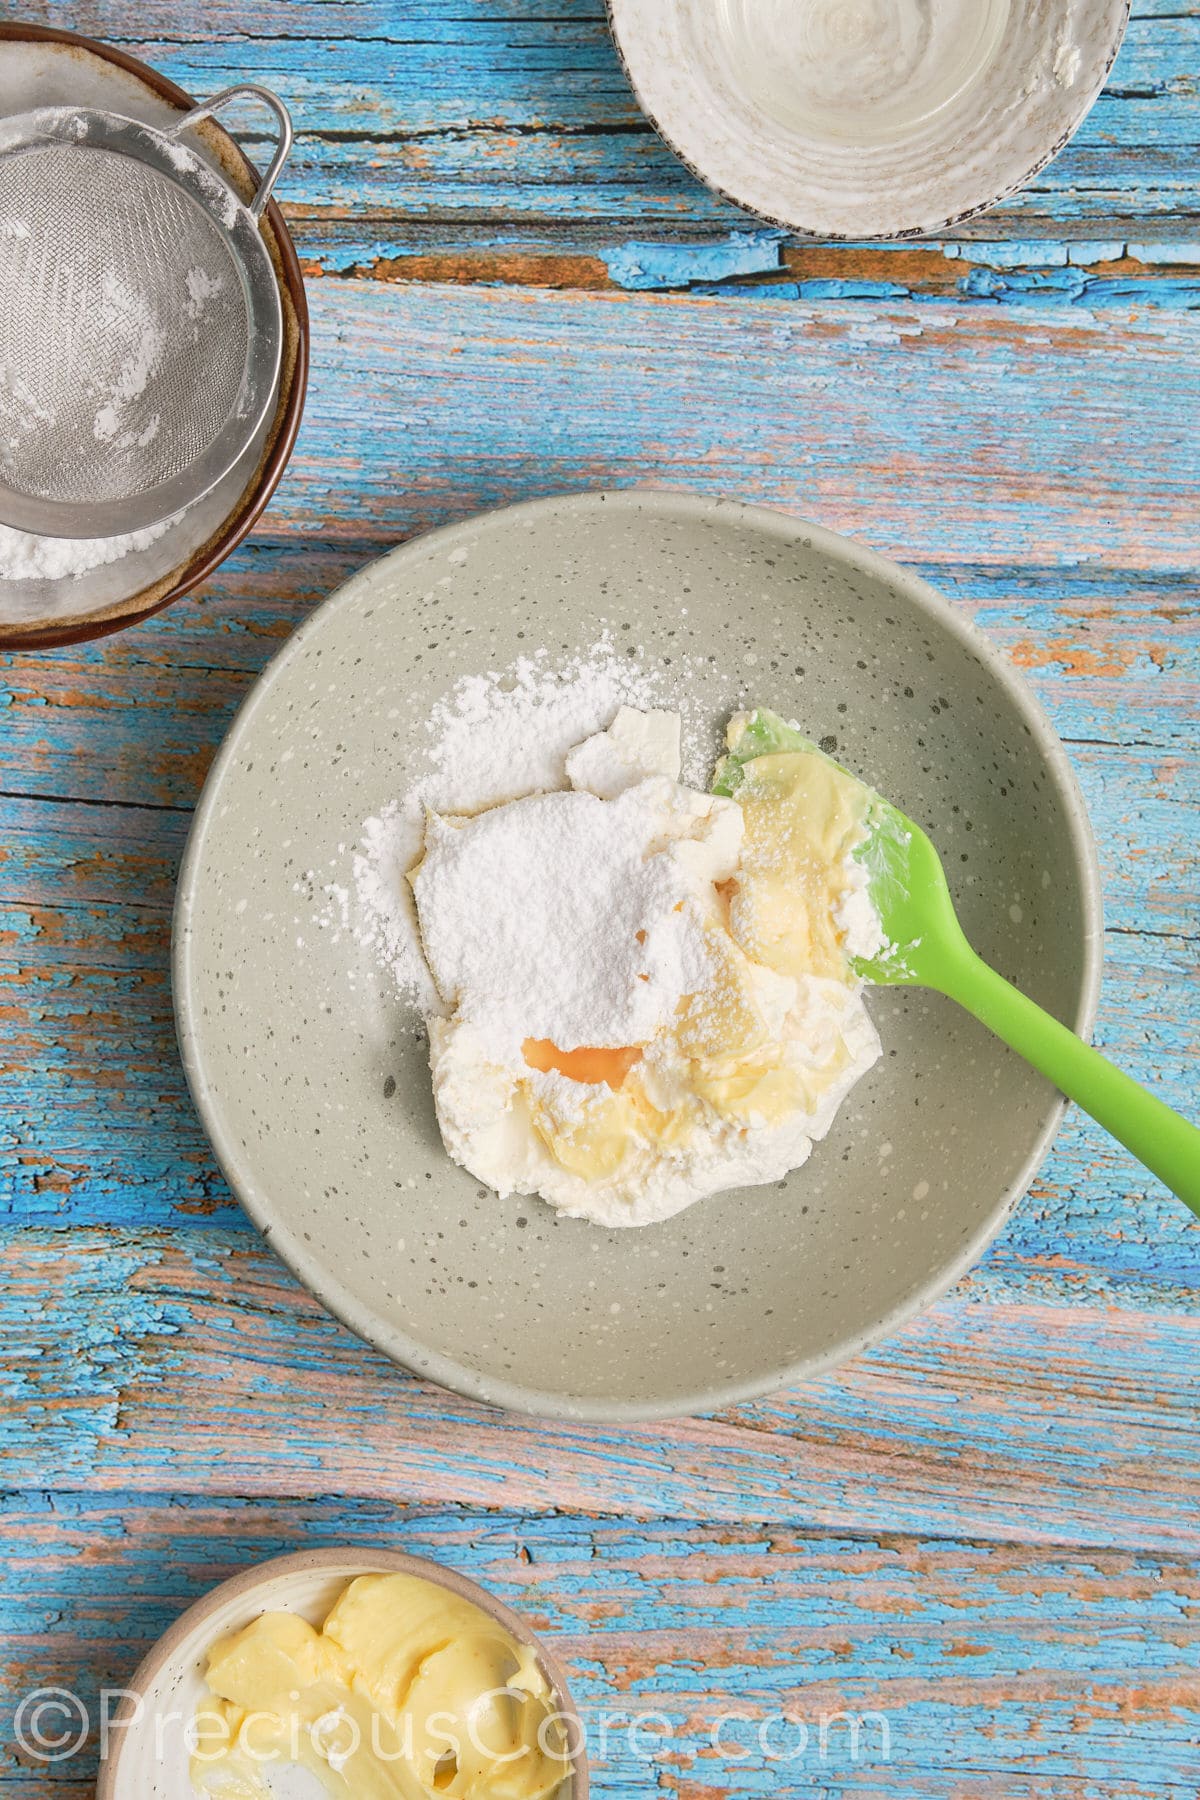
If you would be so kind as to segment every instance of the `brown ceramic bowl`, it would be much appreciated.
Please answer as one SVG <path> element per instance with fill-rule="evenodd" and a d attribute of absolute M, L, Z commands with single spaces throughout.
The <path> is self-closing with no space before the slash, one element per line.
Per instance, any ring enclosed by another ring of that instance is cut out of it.
<path fill-rule="evenodd" d="M 102 637 L 145 619 L 191 591 L 219 565 L 245 537 L 269 501 L 292 453 L 301 418 L 307 383 L 310 332 L 305 292 L 296 252 L 279 207 L 272 200 L 263 219 L 264 238 L 278 277 L 283 313 L 284 340 L 279 393 L 274 416 L 261 457 L 250 482 L 232 496 L 207 537 L 166 570 L 151 566 L 135 592 L 121 592 L 114 573 L 109 585 L 119 590 L 76 612 L 59 596 L 39 615 L 37 590 L 58 588 L 57 582 L 25 583 L 17 617 L 9 617 L 0 607 L 0 649 L 42 648 Z M 164 76 L 119 49 L 67 31 L 24 23 L 0 23 L 0 58 L 4 66 L 0 90 L 0 112 L 58 103 L 68 99 L 129 112 L 160 126 L 197 104 L 194 98 Z M 196 132 L 233 187 L 248 200 L 259 177 L 232 138 L 209 119 Z"/>
<path fill-rule="evenodd" d="M 95 1800 L 175 1800 L 191 1791 L 183 1731 L 206 1693 L 203 1671 L 209 1646 L 224 1634 L 241 1629 L 267 1610 L 294 1611 L 318 1623 L 348 1582 L 362 1574 L 399 1573 L 416 1576 L 464 1598 L 499 1623 L 510 1636 L 533 1649 L 566 1724 L 573 1754 L 555 1800 L 588 1800 L 588 1770 L 582 1730 L 569 1722 L 577 1717 L 562 1668 L 521 1617 L 469 1579 L 434 1562 L 385 1549 L 346 1547 L 291 1554 L 253 1566 L 221 1585 L 188 1609 L 154 1646 L 122 1690 L 122 1701 L 110 1727 Z"/>

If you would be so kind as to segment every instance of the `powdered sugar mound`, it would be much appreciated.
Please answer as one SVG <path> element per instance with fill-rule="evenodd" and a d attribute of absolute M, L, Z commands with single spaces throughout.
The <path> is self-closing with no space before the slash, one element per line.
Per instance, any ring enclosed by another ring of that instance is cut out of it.
<path fill-rule="evenodd" d="M 429 1014 L 441 1011 L 421 947 L 407 874 L 421 853 L 426 813 L 470 814 L 524 795 L 563 789 L 565 755 L 584 739 L 607 728 L 622 705 L 645 709 L 680 700 L 664 675 L 619 652 L 607 633 L 587 651 L 562 662 L 542 648 L 504 669 L 465 677 L 430 711 L 424 767 L 413 771 L 406 792 L 363 823 L 361 842 L 353 859 L 353 893 L 329 885 L 324 925 L 353 933 L 358 943 L 388 970 L 401 995 Z"/>
<path fill-rule="evenodd" d="M 619 654 L 610 637 L 604 636 L 591 650 L 563 664 L 554 664 L 545 649 L 517 660 L 507 671 L 463 678 L 450 695 L 435 707 L 428 722 L 431 765 L 447 776 L 430 803 L 439 811 L 475 811 L 533 791 L 549 791 L 562 786 L 565 755 L 581 741 L 606 727 L 620 706 L 653 707 L 663 698 L 664 678 Z"/>
<path fill-rule="evenodd" d="M 30 534 L 0 524 L 0 582 L 65 578 L 80 575 L 98 567 L 121 560 L 132 552 L 147 548 L 164 534 L 173 520 L 167 520 L 138 532 L 117 537 L 69 539 Z"/>
<path fill-rule="evenodd" d="M 533 795 L 466 821 L 429 815 L 422 866 L 414 881 L 426 956 L 443 997 L 461 1020 L 483 1027 L 491 1052 L 520 1066 L 526 1036 L 568 1047 L 642 1045 L 673 1019 L 684 996 L 708 984 L 709 962 L 698 900 L 701 883 L 689 880 L 689 864 L 670 851 L 696 833 L 696 848 L 711 834 L 711 815 L 733 803 L 689 795 L 665 778 L 656 776 L 608 802 L 583 791 Z M 481 901 L 488 909 L 487 930 L 479 930 Z"/>

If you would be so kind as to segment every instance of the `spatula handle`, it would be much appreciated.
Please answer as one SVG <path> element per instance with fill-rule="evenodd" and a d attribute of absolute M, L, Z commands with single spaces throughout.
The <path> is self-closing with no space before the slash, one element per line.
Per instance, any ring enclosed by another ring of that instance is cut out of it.
<path fill-rule="evenodd" d="M 964 941 L 944 957 L 935 985 L 962 1005 L 1085 1110 L 1200 1217 L 1200 1130 L 1097 1052 L 993 970 Z"/>

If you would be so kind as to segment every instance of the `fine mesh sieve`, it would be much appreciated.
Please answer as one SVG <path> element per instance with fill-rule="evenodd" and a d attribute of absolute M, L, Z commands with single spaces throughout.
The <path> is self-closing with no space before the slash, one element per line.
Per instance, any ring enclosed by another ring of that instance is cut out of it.
<path fill-rule="evenodd" d="M 118 536 L 152 526 L 205 495 L 241 460 L 258 454 L 276 390 L 281 360 L 282 312 L 275 274 L 258 223 L 292 142 L 289 115 L 273 94 L 254 85 L 228 89 L 163 132 L 115 114 L 61 107 L 40 109 L 0 124 L 0 522 L 29 532 L 64 537 Z M 234 98 L 250 94 L 270 105 L 280 129 L 272 162 L 249 207 L 180 135 Z"/>

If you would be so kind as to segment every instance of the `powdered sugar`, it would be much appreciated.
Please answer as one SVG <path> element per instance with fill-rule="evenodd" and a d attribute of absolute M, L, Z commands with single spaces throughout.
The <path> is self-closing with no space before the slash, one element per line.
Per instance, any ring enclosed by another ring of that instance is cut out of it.
<path fill-rule="evenodd" d="M 193 177 L 209 199 L 219 207 L 221 223 L 230 232 L 236 225 L 240 201 L 232 188 L 212 168 L 206 160 L 184 144 L 173 138 L 168 138 L 162 145 L 174 169 Z"/>
<path fill-rule="evenodd" d="M 186 313 L 191 321 L 199 321 L 203 317 L 209 302 L 221 294 L 225 286 L 223 279 L 198 266 L 194 266 L 188 269 L 186 280 L 188 298 L 185 304 Z"/>
<path fill-rule="evenodd" d="M 120 279 L 115 271 L 107 272 L 102 281 L 98 320 L 121 356 L 120 367 L 100 397 L 101 403 L 94 416 L 93 433 L 98 442 L 124 450 L 146 446 L 157 433 L 160 421 L 157 413 L 143 419 L 137 404 L 161 365 L 165 338 L 148 295 Z"/>
<path fill-rule="evenodd" d="M 547 791 L 561 786 L 566 754 L 584 739 L 607 727 L 619 706 L 654 707 L 665 699 L 665 678 L 620 654 L 607 634 L 588 651 L 562 664 L 553 662 L 547 649 L 519 659 L 508 670 L 463 678 L 448 697 L 434 708 L 428 722 L 430 763 L 448 777 L 435 803 L 443 811 L 475 811 L 531 791 Z"/>
<path fill-rule="evenodd" d="M 163 535 L 174 521 L 166 520 L 139 532 L 113 537 L 76 539 L 51 537 L 27 533 L 0 524 L 0 580 L 62 579 L 79 575 L 106 564 L 117 562 L 133 552 L 147 548 Z"/>
<path fill-rule="evenodd" d="M 423 767 L 410 771 L 405 791 L 363 824 L 361 843 L 353 859 L 353 891 L 328 885 L 326 923 L 353 932 L 359 944 L 387 968 L 401 995 L 428 1013 L 440 1009 L 422 950 L 406 874 L 420 855 L 427 811 L 467 815 L 524 795 L 562 789 L 565 755 L 584 739 L 607 728 L 621 706 L 646 707 L 679 703 L 665 676 L 620 653 L 609 635 L 603 635 L 588 651 L 561 662 L 543 648 L 503 669 L 466 677 L 429 713 Z"/>
<path fill-rule="evenodd" d="M 0 363 L 0 468 L 12 465 L 25 447 L 25 440 L 38 432 L 40 428 L 55 425 L 56 418 L 15 369 L 6 363 Z"/>
<path fill-rule="evenodd" d="M 673 1018 L 683 997 L 707 984 L 710 967 L 697 900 L 702 883 L 690 880 L 687 863 L 673 854 L 676 844 L 693 836 L 705 842 L 714 811 L 735 810 L 732 802 L 691 795 L 664 776 L 646 779 L 609 802 L 584 791 L 534 795 L 463 822 L 429 816 L 423 862 L 413 882 L 427 958 L 443 1001 L 459 1019 L 482 1030 L 492 1058 L 520 1062 L 523 1039 L 549 1040 L 562 1048 L 643 1045 Z"/>
<path fill-rule="evenodd" d="M 735 909 L 750 888 L 750 921 L 788 928 L 773 887 L 754 873 L 774 860 L 770 832 L 744 867 L 748 814 L 742 802 L 703 791 L 712 745 L 666 705 L 703 688 L 686 659 L 659 671 L 620 653 L 606 636 L 583 656 L 558 664 L 546 650 L 460 684 L 429 716 L 417 767 L 410 735 L 396 779 L 409 787 L 365 824 L 347 885 L 341 846 L 322 924 L 353 936 L 386 971 L 385 1006 L 396 988 L 425 1014 L 437 1120 L 449 1156 L 499 1193 L 538 1193 L 567 1214 L 618 1228 L 654 1223 L 725 1187 L 776 1181 L 805 1160 L 850 1088 L 880 1055 L 879 1040 L 848 968 L 821 975 L 805 955 L 804 846 L 778 861 L 776 887 L 797 888 L 795 970 L 759 960 L 735 928 Z M 855 935 L 868 900 L 835 832 L 830 846 L 815 838 L 812 857 L 829 861 L 827 901 L 840 930 Z M 295 885 L 311 895 L 311 872 Z"/>

